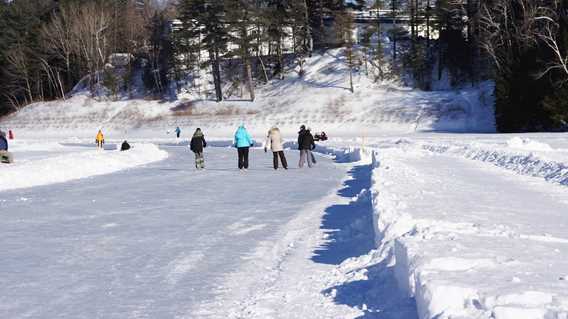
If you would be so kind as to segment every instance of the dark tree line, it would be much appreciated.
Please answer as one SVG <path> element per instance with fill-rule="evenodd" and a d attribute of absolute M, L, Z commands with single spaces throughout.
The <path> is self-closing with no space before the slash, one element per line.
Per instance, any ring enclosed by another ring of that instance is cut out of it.
<path fill-rule="evenodd" d="M 504 0 L 498 1 L 485 1 L 481 7 L 482 46 L 495 65 L 496 95 L 496 119 L 501 131 L 512 132 L 522 130 L 567 130 L 568 124 L 568 0 Z"/>
<path fill-rule="evenodd" d="M 365 8 L 367 1 L 358 0 L 346 5 L 342 0 L 178 0 L 163 8 L 155 7 L 150 0 L 0 0 L 0 115 L 37 101 L 66 98 L 75 86 L 90 90 L 92 94 L 110 96 L 144 94 L 162 98 L 174 90 L 191 89 L 213 96 L 218 102 L 244 89 L 249 100 L 255 100 L 255 87 L 272 79 L 283 79 L 286 72 L 295 71 L 302 77 L 306 58 L 316 50 L 341 45 L 349 71 L 349 79 L 361 68 L 376 80 L 391 76 L 411 76 L 415 86 L 429 91 L 445 77 L 454 87 L 473 86 L 485 80 L 495 80 L 496 118 L 499 131 L 566 130 L 568 124 L 568 0 L 377 0 L 371 8 L 383 10 L 392 21 L 388 31 L 379 23 L 362 26 L 357 39 L 353 38 L 354 22 L 352 8 Z M 379 41 L 385 33 L 390 39 L 389 44 Z M 137 92 L 141 78 L 146 91 Z"/>
<path fill-rule="evenodd" d="M 197 79 L 202 68 L 210 68 L 216 101 L 220 101 L 235 88 L 244 84 L 252 101 L 255 97 L 254 90 L 255 82 L 262 81 L 267 82 L 271 77 L 284 78 L 287 55 L 296 60 L 296 64 L 302 69 L 304 58 L 317 48 L 326 46 L 325 18 L 334 16 L 337 12 L 343 9 L 343 1 L 333 0 L 180 0 L 177 5 L 179 25 L 175 26 L 173 32 L 175 41 L 177 72 L 176 78 L 182 78 L 190 74 Z M 239 64 L 240 71 L 234 72 L 242 75 L 226 79 L 233 74 L 223 75 L 222 70 L 227 61 Z M 223 79 L 228 80 L 228 88 L 223 88 Z"/>
<path fill-rule="evenodd" d="M 120 91 L 130 92 L 135 63 L 144 61 L 144 77 L 150 91 L 161 91 L 166 84 L 165 63 L 167 56 L 166 52 L 171 49 L 166 36 L 170 19 L 165 11 L 152 6 L 149 0 L 15 0 L 8 2 L 0 1 L 0 105 L 0 114 L 13 111 L 28 103 L 54 99 L 65 99 L 67 94 L 80 82 L 94 93 L 104 87 L 115 93 Z M 109 64 L 110 60 L 119 61 L 123 72 L 115 72 Z M 112 59 L 114 53 L 122 53 L 118 56 Z"/>
<path fill-rule="evenodd" d="M 468 83 L 473 85 L 487 79 L 495 80 L 495 116 L 498 130 L 504 132 L 547 130 L 568 130 L 568 0 L 409 0 L 401 10 L 410 15 L 410 44 L 404 58 L 404 64 L 412 73 L 418 87 L 429 90 L 432 81 L 440 80 L 444 74 L 449 74 L 452 86 L 462 86 Z M 400 0 L 389 0 L 390 5 Z M 421 33 L 417 30 L 426 27 Z"/>

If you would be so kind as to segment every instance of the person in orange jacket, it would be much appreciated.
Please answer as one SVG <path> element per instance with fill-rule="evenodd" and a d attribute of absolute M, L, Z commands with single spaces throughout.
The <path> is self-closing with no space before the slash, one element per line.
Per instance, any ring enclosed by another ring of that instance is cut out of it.
<path fill-rule="evenodd" d="M 102 149 L 105 141 L 104 140 L 104 136 L 102 132 L 102 130 L 99 130 L 97 135 L 96 138 L 96 144 L 98 148 Z"/>

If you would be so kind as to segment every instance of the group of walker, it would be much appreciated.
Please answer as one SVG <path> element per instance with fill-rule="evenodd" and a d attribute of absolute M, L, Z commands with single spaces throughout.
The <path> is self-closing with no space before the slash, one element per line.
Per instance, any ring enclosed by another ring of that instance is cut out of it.
<path fill-rule="evenodd" d="M 267 153 L 269 148 L 273 154 L 273 169 L 278 170 L 280 162 L 285 171 L 288 169 L 288 163 L 284 151 L 284 141 L 278 127 L 274 126 L 268 132 L 264 149 Z M 237 148 L 238 160 L 238 168 L 246 171 L 249 167 L 249 149 L 256 144 L 246 129 L 244 125 L 240 125 L 235 133 L 233 146 Z M 305 163 L 311 168 L 316 161 L 311 151 L 316 148 L 314 136 L 311 133 L 310 129 L 302 125 L 298 134 L 298 148 L 300 152 L 299 168 L 304 167 Z M 196 169 L 200 170 L 205 168 L 205 164 L 203 152 L 207 144 L 203 133 L 201 129 L 197 128 L 190 142 L 190 149 L 195 153 L 195 165 Z M 318 136 L 318 140 L 326 140 L 327 136 L 323 132 Z M 176 132 L 180 131 L 178 126 Z"/>

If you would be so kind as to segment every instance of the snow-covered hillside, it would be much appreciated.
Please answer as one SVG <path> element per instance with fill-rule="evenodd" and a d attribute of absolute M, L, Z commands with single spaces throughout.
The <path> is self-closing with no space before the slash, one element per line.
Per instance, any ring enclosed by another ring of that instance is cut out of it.
<path fill-rule="evenodd" d="M 468 131 L 489 132 L 494 131 L 491 83 L 484 83 L 475 88 L 453 91 L 424 92 L 398 86 L 392 83 L 374 84 L 364 73 L 363 68 L 355 75 L 355 94 L 348 90 L 348 70 L 340 50 L 331 50 L 322 55 L 316 55 L 307 62 L 305 76 L 301 79 L 293 72 L 288 74 L 284 81 L 276 80 L 260 88 L 255 102 L 229 100 L 219 103 L 211 101 L 195 100 L 194 96 L 172 102 L 137 100 L 129 100 L 114 102 L 98 102 L 83 95 L 77 95 L 67 100 L 34 104 L 7 118 L 0 120 L 0 127 L 11 128 L 26 136 L 38 136 L 39 132 L 49 130 L 52 135 L 77 135 L 77 129 L 93 132 L 102 127 L 107 132 L 123 133 L 127 130 L 138 135 L 151 136 L 164 133 L 166 129 L 180 125 L 182 129 L 203 128 L 211 135 L 221 137 L 230 135 L 238 124 L 244 121 L 254 132 L 263 134 L 271 125 L 278 125 L 288 135 L 295 134 L 299 125 L 306 124 L 316 130 L 324 130 L 336 136 L 366 136 L 378 131 L 412 132 L 425 130 L 444 131 Z"/>

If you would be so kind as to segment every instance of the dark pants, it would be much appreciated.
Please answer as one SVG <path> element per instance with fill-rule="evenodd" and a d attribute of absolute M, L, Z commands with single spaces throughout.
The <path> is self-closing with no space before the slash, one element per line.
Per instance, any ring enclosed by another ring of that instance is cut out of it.
<path fill-rule="evenodd" d="M 248 169 L 249 163 L 249 147 L 239 147 L 238 150 L 238 165 L 239 169 L 244 169 L 242 168 Z"/>
<path fill-rule="evenodd" d="M 282 165 L 286 170 L 288 166 L 287 161 L 285 156 L 284 151 L 279 151 L 277 152 L 273 152 L 273 161 L 274 169 L 278 169 L 279 163 L 278 159 L 279 157 L 282 164 Z"/>

